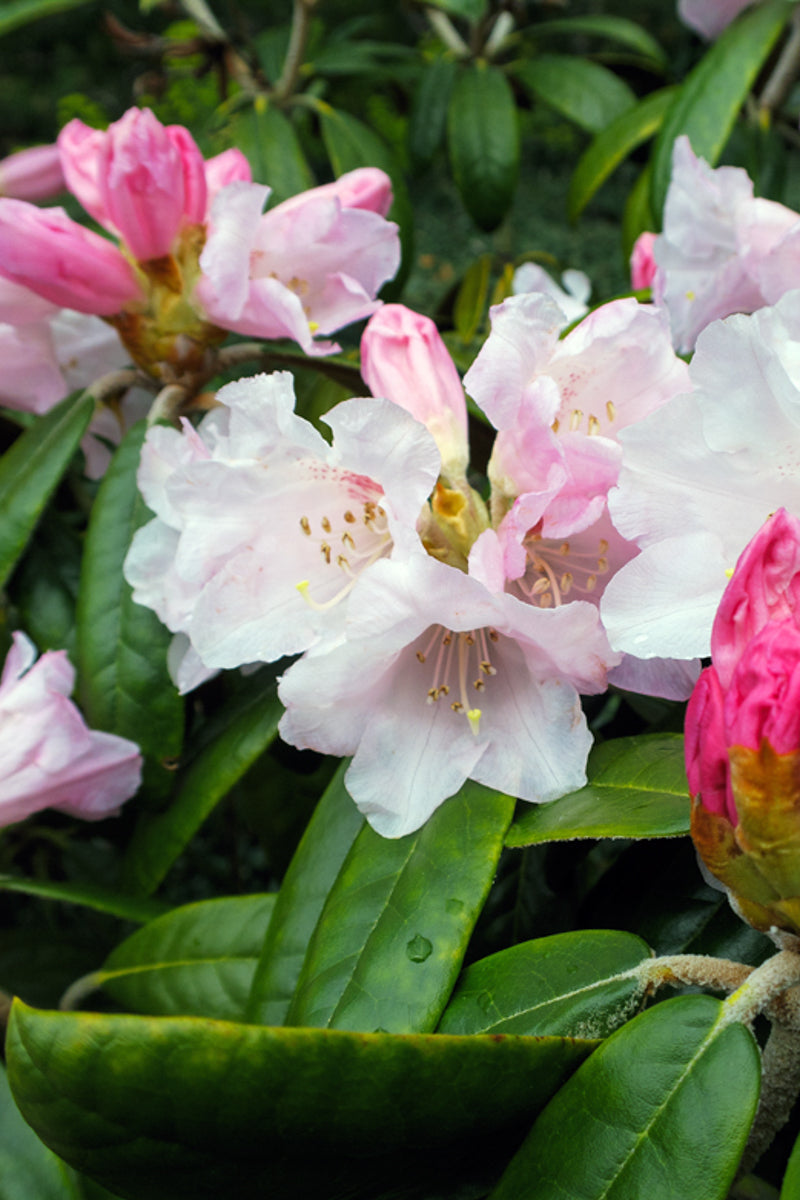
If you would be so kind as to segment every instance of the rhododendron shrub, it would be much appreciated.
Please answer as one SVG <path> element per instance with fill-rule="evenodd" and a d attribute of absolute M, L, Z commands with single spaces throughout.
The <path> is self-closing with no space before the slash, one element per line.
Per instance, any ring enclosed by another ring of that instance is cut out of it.
<path fill-rule="evenodd" d="M 73 3 L 32 105 L 8 116 L 0 158 L 0 749 L 0 1162 L 20 1196 L 362 1200 L 716 1200 L 800 1196 L 800 906 L 800 197 L 797 186 L 800 5 L 781 0 L 559 11 L 495 0 L 391 6 L 294 3 L 270 26 L 270 6 L 246 4 L 229 31 L 227 6 L 180 0 L 95 26 L 88 6 Z M 38 37 L 47 42 L 47 3 L 0 6 L 15 97 Z M 114 39 L 114 76 L 98 77 L 103 37 Z M 70 95 L 49 104 L 69 68 Z"/>

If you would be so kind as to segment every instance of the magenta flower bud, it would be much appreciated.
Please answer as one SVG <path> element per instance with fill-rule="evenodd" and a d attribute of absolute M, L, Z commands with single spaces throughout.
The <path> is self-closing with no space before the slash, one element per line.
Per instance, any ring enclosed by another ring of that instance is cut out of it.
<path fill-rule="evenodd" d="M 702 672 L 694 689 L 687 708 L 685 730 L 685 753 L 687 774 L 691 795 L 702 795 L 702 802 L 706 810 L 727 818 L 734 825 L 738 822 L 730 782 L 730 769 L 723 717 L 724 698 L 715 669 L 711 667 Z"/>
<path fill-rule="evenodd" d="M 32 202 L 50 198 L 64 189 L 65 183 L 58 145 L 45 145 L 23 150 L 0 160 L 0 195 Z"/>
<path fill-rule="evenodd" d="M 131 267 L 117 248 L 107 240 L 77 224 L 60 208 L 40 209 L 23 201 L 0 198 L 0 274 L 59 306 L 74 309 L 80 312 L 109 316 L 142 299 L 142 294 Z"/>
<path fill-rule="evenodd" d="M 781 755 L 800 752 L 800 631 L 792 618 L 770 623 L 751 640 L 737 666 L 724 701 L 724 717 L 729 745 L 743 746 L 757 751 L 765 740 L 776 754 Z"/>
<path fill-rule="evenodd" d="M 78 119 L 73 119 L 61 131 L 57 141 L 63 172 L 67 187 L 91 216 L 102 225 L 108 228 L 109 218 L 100 186 L 100 163 L 108 138 L 107 132 L 90 127 Z"/>
<path fill-rule="evenodd" d="M 712 657 L 724 689 L 729 686 L 735 668 L 747 644 L 768 622 L 779 621 L 791 616 L 800 624 L 800 520 L 780 508 L 761 528 L 739 557 L 734 573 L 722 597 L 714 622 L 711 643 Z"/>
<path fill-rule="evenodd" d="M 634 290 L 644 289 L 652 286 L 657 267 L 653 254 L 653 246 L 656 240 L 656 235 L 651 232 L 644 232 L 636 239 L 630 259 L 631 285 Z"/>
<path fill-rule="evenodd" d="M 345 174 L 329 186 L 332 192 L 337 196 L 344 207 L 371 211 L 386 217 L 393 202 L 393 194 L 391 180 L 385 172 L 377 168 L 365 167 L 356 169 Z"/>
<path fill-rule="evenodd" d="M 102 151 L 100 167 L 100 194 L 110 221 L 137 260 L 144 261 L 167 256 L 183 223 L 202 222 L 206 206 L 205 163 L 189 131 L 165 128 L 149 110 L 131 109 L 109 129 Z"/>
<path fill-rule="evenodd" d="M 244 181 L 248 183 L 252 182 L 252 174 L 249 162 L 243 153 L 235 148 L 231 148 L 205 161 L 205 175 L 209 204 L 220 189 L 234 182 Z"/>

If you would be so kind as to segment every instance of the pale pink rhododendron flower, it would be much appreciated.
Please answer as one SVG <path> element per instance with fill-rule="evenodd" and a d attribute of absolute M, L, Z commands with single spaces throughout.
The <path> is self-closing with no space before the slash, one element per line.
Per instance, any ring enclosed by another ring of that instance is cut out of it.
<path fill-rule="evenodd" d="M 377 562 L 359 578 L 350 598 L 342 640 L 311 650 L 284 675 L 278 692 L 287 708 L 280 733 L 295 745 L 355 756 L 346 776 L 347 788 L 376 830 L 387 836 L 401 836 L 419 827 L 469 777 L 534 802 L 552 799 L 585 782 L 585 759 L 591 740 L 580 708 L 579 693 L 605 690 L 608 668 L 615 665 L 594 604 L 578 600 L 547 610 L 507 590 L 502 551 L 485 505 L 466 480 L 466 407 L 457 373 L 432 322 L 399 306 L 389 306 L 370 321 L 362 341 L 363 371 L 370 386 L 425 423 L 437 439 L 444 470 L 417 523 L 418 538 L 390 560 Z"/>
<path fill-rule="evenodd" d="M 781 507 L 800 514 L 800 292 L 792 292 L 773 307 L 715 322 L 701 334 L 690 369 L 693 391 L 676 397 L 621 435 L 623 464 L 618 487 L 610 495 L 610 511 L 620 532 L 642 550 L 609 581 L 601 606 L 605 626 L 615 647 L 643 657 L 708 655 L 712 623 L 730 572 L 742 550 L 770 513 Z"/>
<path fill-rule="evenodd" d="M 651 248 L 657 267 L 653 283 L 654 302 L 665 306 L 669 314 L 674 343 L 680 353 L 693 350 L 698 334 L 713 320 L 738 312 L 751 312 L 773 301 L 798 282 L 787 258 L 787 235 L 800 224 L 800 216 L 781 204 L 753 196 L 753 184 L 743 169 L 732 167 L 712 168 L 695 156 L 687 137 L 679 137 L 674 145 L 672 176 L 665 203 L 663 229 Z"/>
<path fill-rule="evenodd" d="M 0 680 L 0 827 L 17 822 L 45 808 L 53 808 L 87 820 L 97 820 L 117 813 L 121 805 L 137 791 L 140 782 L 142 761 L 137 746 L 121 736 L 90 730 L 70 698 L 76 675 L 64 651 L 47 652 L 36 661 L 35 647 L 23 633 L 15 633 Z"/>
<path fill-rule="evenodd" d="M 337 346 L 315 340 L 315 333 L 327 334 L 375 311 L 377 290 L 397 269 L 400 254 L 397 227 L 383 218 L 392 192 L 385 174 L 369 167 L 293 198 L 262 214 L 270 189 L 252 183 L 248 163 L 239 150 L 229 150 L 206 162 L 187 129 L 162 125 L 149 110 L 131 109 L 106 131 L 93 130 L 78 120 L 68 123 L 58 141 L 66 184 L 92 217 L 121 242 L 120 246 L 72 221 L 62 209 L 39 209 L 20 200 L 0 199 L 0 274 L 59 306 L 101 316 L 113 324 L 133 360 L 157 378 L 169 379 L 209 371 L 209 349 L 224 340 L 228 329 L 266 338 L 291 337 L 310 353 L 328 353 Z"/>
<path fill-rule="evenodd" d="M 686 25 L 710 40 L 716 38 L 738 15 L 752 4 L 754 0 L 679 0 L 678 9 L 679 17 Z"/>
<path fill-rule="evenodd" d="M 512 281 L 512 294 L 543 293 L 551 298 L 561 309 L 564 317 L 564 324 L 569 324 L 585 316 L 589 309 L 588 303 L 591 293 L 591 282 L 584 272 L 570 268 L 561 273 L 562 288 L 543 267 L 535 263 L 527 262 L 518 267 L 514 273 Z"/>
<path fill-rule="evenodd" d="M 0 195 L 33 202 L 51 198 L 64 189 L 65 184 L 58 145 L 52 144 L 21 150 L 0 160 Z"/>
<path fill-rule="evenodd" d="M 218 392 L 219 403 L 194 430 L 186 423 L 182 431 L 155 426 L 148 434 L 138 475 L 140 490 L 157 517 L 137 532 L 123 568 L 138 602 L 151 607 L 174 633 L 182 635 L 170 664 L 181 690 L 189 690 L 217 669 L 276 659 L 341 635 L 349 596 L 360 574 L 415 534 L 416 519 L 435 482 L 439 468 L 437 448 L 423 426 L 386 400 L 356 399 L 339 404 L 324 418 L 334 434 L 330 447 L 312 425 L 295 414 L 292 378 L 287 372 L 230 383 Z"/>

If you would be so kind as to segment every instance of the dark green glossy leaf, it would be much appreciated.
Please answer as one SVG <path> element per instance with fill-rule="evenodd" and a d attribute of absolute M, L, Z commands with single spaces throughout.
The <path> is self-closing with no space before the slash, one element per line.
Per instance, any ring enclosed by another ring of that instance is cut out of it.
<path fill-rule="evenodd" d="M 249 1021 L 266 1025 L 283 1024 L 296 988 L 310 940 L 318 921 L 328 894 L 355 839 L 366 823 L 344 787 L 344 775 L 349 763 L 348 759 L 340 765 L 318 804 L 284 878 L 267 932 L 253 981 L 247 1015 Z"/>
<path fill-rule="evenodd" d="M 632 151 L 657 133 L 674 96 L 674 88 L 665 88 L 651 94 L 632 108 L 625 111 L 598 134 L 579 160 L 571 179 L 568 202 L 568 213 L 570 220 L 575 220 L 602 184 Z"/>
<path fill-rule="evenodd" d="M 202 1016 L 242 1021 L 254 971 L 276 899 L 272 893 L 208 900 L 182 906 L 150 922 L 115 948 L 97 973 L 96 982 L 128 1010 L 141 1014 Z"/>
<path fill-rule="evenodd" d="M 396 73 L 403 73 L 397 70 L 416 60 L 416 54 L 412 48 L 396 43 L 361 38 L 328 44 L 312 55 L 309 61 L 304 64 L 303 73 L 335 76 L 344 75 L 363 75 L 380 74 L 384 80 Z"/>
<path fill-rule="evenodd" d="M 478 226 L 489 232 L 500 223 L 510 207 L 517 184 L 520 151 L 518 114 L 512 90 L 504 75 L 498 68 L 480 62 L 460 69 L 453 88 L 448 111 L 448 146 L 453 175 L 464 205 Z"/>
<path fill-rule="evenodd" d="M 386 171 L 392 182 L 394 200 L 388 216 L 399 225 L 402 249 L 402 264 L 395 280 L 384 286 L 382 295 L 388 299 L 398 292 L 410 267 L 413 248 L 413 212 L 404 176 L 394 156 L 378 135 L 359 119 L 346 112 L 335 110 L 325 103 L 319 102 L 318 109 L 321 131 L 326 150 L 336 177 L 362 166 L 374 166 Z"/>
<path fill-rule="evenodd" d="M 248 680 L 238 703 L 226 705 L 217 720 L 219 732 L 205 745 L 179 774 L 174 795 L 167 810 L 156 815 L 142 813 L 128 848 L 123 865 L 123 876 L 129 889 L 148 894 L 157 888 L 173 863 L 218 803 L 277 736 L 277 728 L 283 709 L 277 697 L 275 680 L 272 673 L 263 669 Z"/>
<path fill-rule="evenodd" d="M 5 584 L 52 495 L 69 465 L 94 411 L 94 401 L 86 392 L 78 392 L 70 396 L 34 422 L 0 459 L 0 588 Z"/>
<path fill-rule="evenodd" d="M 51 512 L 38 527 L 14 575 L 13 586 L 13 599 L 19 610 L 23 625 L 40 651 L 65 648 L 74 662 L 76 644 L 75 611 L 79 583 L 82 543 L 77 534 Z"/>
<path fill-rule="evenodd" d="M 695 153 L 714 166 L 729 137 L 738 113 L 767 57 L 793 11 L 794 5 L 786 0 L 765 0 L 746 11 L 721 34 L 683 83 L 665 117 L 653 151 L 652 204 L 656 217 L 660 220 L 671 175 L 673 143 L 679 135 L 688 135 Z"/>
<path fill-rule="evenodd" d="M 581 838 L 621 837 L 627 838 L 680 836 L 689 832 L 690 805 L 684 763 L 683 736 L 676 734 L 656 734 L 610 740 L 595 746 L 590 754 L 587 770 L 588 783 L 585 787 L 550 803 L 527 807 L 508 832 L 508 846 L 522 846 L 543 842 Z"/>
<path fill-rule="evenodd" d="M 604 1037 L 630 1017 L 642 1000 L 646 986 L 637 969 L 652 956 L 647 944 L 632 934 L 603 930 L 570 932 L 521 943 L 472 964 L 462 974 L 439 1024 L 439 1032 L 453 1034 L 507 1033 L 513 1034 Z"/>
<path fill-rule="evenodd" d="M 389 1032 L 425 1032 L 434 1029 L 450 994 L 471 933 L 489 890 L 514 806 L 511 799 L 468 780 L 458 794 L 443 804 L 418 832 L 399 839 L 384 839 L 367 825 L 359 833 L 328 896 L 312 938 L 294 998 L 286 1018 L 287 1024 Z"/>
<path fill-rule="evenodd" d="M 636 96 L 627 84 L 618 76 L 600 64 L 578 56 L 548 54 L 537 56 L 516 69 L 515 73 L 527 90 L 536 98 L 552 107 L 590 133 L 597 133 L 636 105 Z"/>
<path fill-rule="evenodd" d="M 160 901 L 127 896 L 117 891 L 90 884 L 80 884 L 43 880 L 37 880 L 0 873 L 0 891 L 11 891 L 90 908 L 129 921 L 144 923 L 162 915 L 167 910 Z"/>
<path fill-rule="evenodd" d="M 448 107 L 458 67 L 452 58 L 440 56 L 425 67 L 413 96 L 408 133 L 409 150 L 416 163 L 422 166 L 427 165 L 442 145 L 446 128 Z"/>
<path fill-rule="evenodd" d="M 547 1106 L 489 1200 L 624 1200 L 646 1196 L 647 1200 L 724 1200 L 734 1176 L 757 1105 L 761 1059 L 752 1035 L 741 1023 L 727 1023 L 725 1005 L 709 996 L 686 996 L 667 1001 L 640 1015 L 609 1038 Z"/>
<path fill-rule="evenodd" d="M 621 16 L 599 15 L 577 15 L 567 18 L 541 22 L 532 27 L 532 31 L 537 39 L 557 35 L 588 36 L 597 36 L 610 39 L 637 51 L 652 60 L 660 69 L 667 66 L 667 58 L 663 49 L 655 39 L 641 26 Z"/>
<path fill-rule="evenodd" d="M 22 1117 L 13 1100 L 4 1069 L 0 1066 L 0 1200 L 82 1200 L 82 1192 L 75 1173 L 43 1144 Z"/>
<path fill-rule="evenodd" d="M 46 1143 L 68 1161 L 129 1200 L 215 1200 L 234 1193 L 237 1200 L 373 1200 L 377 1197 L 451 1196 L 476 1174 L 490 1185 L 527 1124 L 596 1043 L 554 1038 L 395 1036 L 312 1029 L 281 1029 L 197 1019 L 59 1013 L 33 1010 L 16 1003 L 6 1039 L 10 1082 L 20 1110 Z"/>
<path fill-rule="evenodd" d="M 110 464 L 94 503 L 86 538 L 76 616 L 79 683 L 79 692 L 89 725 L 135 740 L 148 760 L 144 783 L 158 795 L 167 795 L 174 781 L 167 765 L 180 754 L 183 736 L 184 706 L 167 671 L 167 650 L 172 636 L 150 609 L 135 603 L 121 569 L 135 530 L 153 518 L 137 490 L 136 475 L 147 426 L 142 421 L 127 434 Z"/>
<path fill-rule="evenodd" d="M 0 35 L 10 32 L 18 27 L 36 20 L 94 2 L 96 0 L 6 0 L 0 11 Z"/>
<path fill-rule="evenodd" d="M 265 96 L 258 96 L 250 109 L 235 114 L 230 123 L 230 132 L 233 143 L 248 157 L 253 173 L 253 178 L 269 185 L 272 190 L 270 201 L 271 207 L 291 196 L 314 186 L 315 181 L 291 122 L 281 110 L 269 103 Z"/>

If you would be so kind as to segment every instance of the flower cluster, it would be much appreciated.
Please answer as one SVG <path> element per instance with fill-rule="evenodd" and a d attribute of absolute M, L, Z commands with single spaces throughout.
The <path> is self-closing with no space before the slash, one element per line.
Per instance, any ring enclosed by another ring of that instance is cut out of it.
<path fill-rule="evenodd" d="M 457 371 L 432 321 L 400 305 L 385 305 L 369 322 L 361 344 L 362 375 L 374 396 L 342 402 L 324 418 L 335 435 L 330 446 L 296 414 L 288 375 L 261 376 L 225 386 L 198 428 L 150 430 L 139 474 L 142 493 L 157 517 L 136 534 L 124 568 L 137 600 L 152 607 L 176 635 L 171 659 L 175 678 L 186 691 L 220 668 L 302 654 L 281 678 L 282 736 L 297 746 L 353 757 L 346 785 L 375 828 L 391 837 L 410 832 L 469 777 L 532 802 L 553 799 L 582 784 L 590 740 L 578 696 L 603 691 L 615 669 L 664 695 L 687 695 L 696 676 L 692 664 L 640 664 L 611 650 L 597 608 L 606 580 L 635 550 L 612 529 L 605 501 L 621 466 L 617 430 L 649 413 L 687 386 L 687 367 L 673 353 L 664 316 L 631 300 L 610 303 L 559 342 L 564 313 L 544 294 L 523 294 L 493 310 L 493 332 L 464 382 L 498 429 L 490 470 L 489 506 L 469 481 L 466 400 Z"/>
<path fill-rule="evenodd" d="M 765 931 L 775 926 L 800 935 L 800 630 L 800 520 L 781 509 L 767 521 L 742 554 L 720 604 L 712 629 L 712 665 L 702 673 L 688 706 L 686 722 L 686 760 L 690 790 L 693 796 L 692 836 L 707 868 L 728 887 L 735 906 L 752 924 Z"/>

